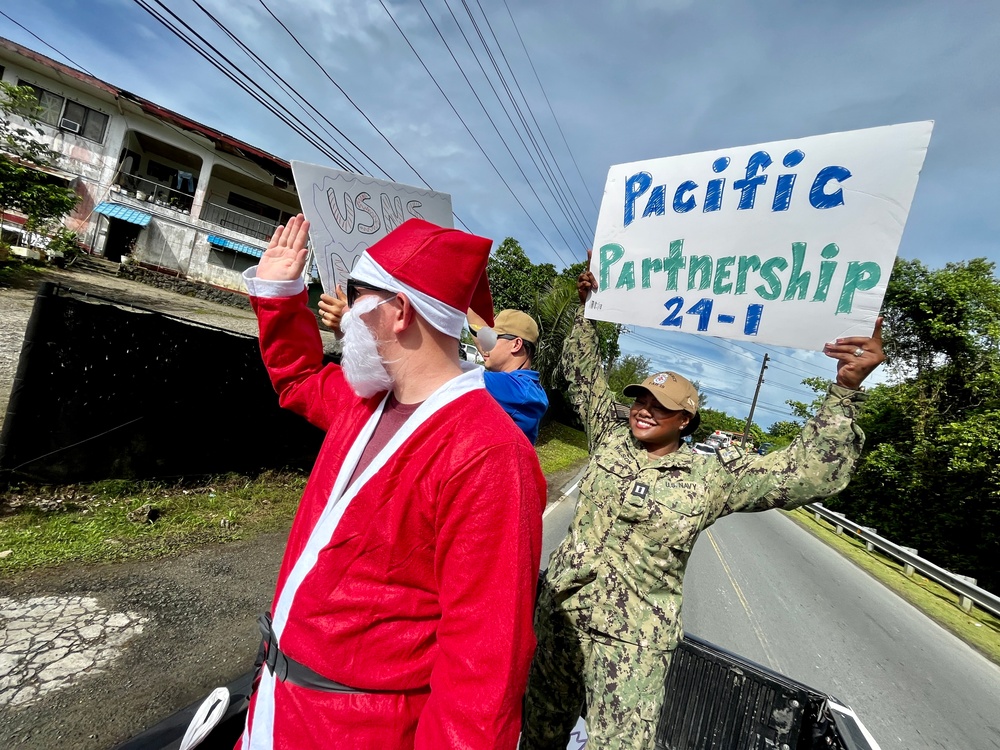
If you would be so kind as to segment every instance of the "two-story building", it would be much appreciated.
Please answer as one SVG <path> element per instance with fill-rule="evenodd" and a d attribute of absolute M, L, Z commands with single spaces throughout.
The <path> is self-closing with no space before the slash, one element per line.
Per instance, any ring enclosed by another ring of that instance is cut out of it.
<path fill-rule="evenodd" d="M 288 162 L 260 149 L 6 39 L 0 38 L 0 78 L 10 84 L 32 87 L 38 97 L 45 142 L 62 156 L 48 173 L 79 193 L 81 201 L 64 223 L 78 234 L 92 253 L 117 261 L 126 255 L 145 266 L 224 288 L 241 289 L 240 272 L 257 262 L 276 226 L 301 210 Z"/>

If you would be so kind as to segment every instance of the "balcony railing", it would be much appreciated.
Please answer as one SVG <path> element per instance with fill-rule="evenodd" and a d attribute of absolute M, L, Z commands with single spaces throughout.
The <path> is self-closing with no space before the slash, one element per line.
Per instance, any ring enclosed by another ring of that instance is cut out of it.
<path fill-rule="evenodd" d="M 146 202 L 186 213 L 190 213 L 193 200 L 193 196 L 189 194 L 166 186 L 160 183 L 141 177 L 122 173 L 113 189 L 139 201 Z"/>
<path fill-rule="evenodd" d="M 239 213 L 221 205 L 210 203 L 203 208 L 201 215 L 202 220 L 213 223 L 225 228 L 239 232 L 245 235 L 266 241 L 270 239 L 278 225 L 277 222 L 264 219 L 260 219 Z"/>

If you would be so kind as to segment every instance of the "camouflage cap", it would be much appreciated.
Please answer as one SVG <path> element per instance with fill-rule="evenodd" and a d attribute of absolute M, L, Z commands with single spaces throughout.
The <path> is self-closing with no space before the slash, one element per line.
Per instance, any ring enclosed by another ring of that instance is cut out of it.
<path fill-rule="evenodd" d="M 694 432 L 700 423 L 700 415 L 698 411 L 699 399 L 698 391 L 689 380 L 673 372 L 665 371 L 653 375 L 647 378 L 640 384 L 630 384 L 624 388 L 623 394 L 628 397 L 635 397 L 641 395 L 642 391 L 648 391 L 665 408 L 672 410 L 679 410 L 687 412 L 692 418 L 681 432 L 683 437 Z"/>

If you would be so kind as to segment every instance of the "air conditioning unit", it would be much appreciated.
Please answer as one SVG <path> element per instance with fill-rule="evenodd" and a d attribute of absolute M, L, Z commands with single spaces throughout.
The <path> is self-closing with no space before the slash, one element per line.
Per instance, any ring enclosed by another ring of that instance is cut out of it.
<path fill-rule="evenodd" d="M 79 133 L 81 128 L 81 124 L 71 120 L 65 118 L 61 119 L 58 128 L 74 133 Z"/>

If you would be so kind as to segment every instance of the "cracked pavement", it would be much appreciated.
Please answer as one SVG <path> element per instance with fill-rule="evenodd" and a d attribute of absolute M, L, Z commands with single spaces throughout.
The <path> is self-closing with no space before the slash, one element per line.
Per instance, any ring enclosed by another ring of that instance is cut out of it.
<path fill-rule="evenodd" d="M 149 619 L 134 612 L 108 612 L 102 608 L 95 597 L 65 597 L 49 596 L 18 600 L 0 596 L 0 702 L 0 706 L 17 706 L 34 701 L 51 691 L 69 687 L 80 682 L 88 675 L 104 671 L 120 652 L 121 646 L 134 636 L 140 635 Z"/>

